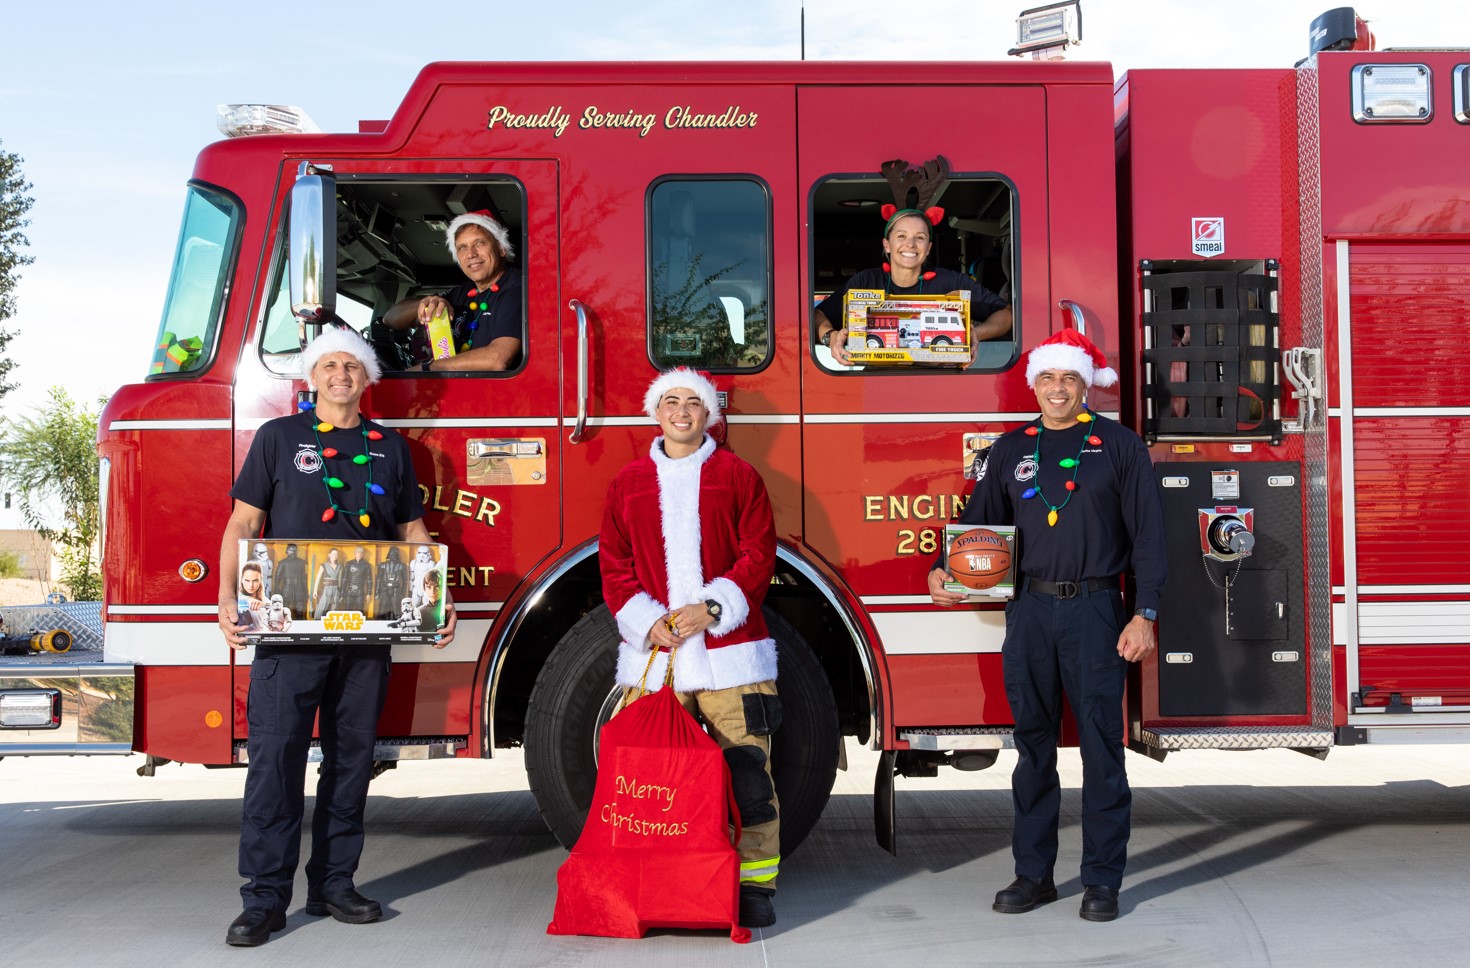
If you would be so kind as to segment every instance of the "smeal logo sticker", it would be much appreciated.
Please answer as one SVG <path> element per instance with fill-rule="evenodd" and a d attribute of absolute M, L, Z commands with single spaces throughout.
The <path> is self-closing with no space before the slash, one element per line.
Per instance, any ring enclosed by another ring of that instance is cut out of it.
<path fill-rule="evenodd" d="M 1208 258 L 1221 255 L 1225 252 L 1225 226 L 1223 217 L 1192 217 L 1191 222 L 1192 252 L 1196 255 Z"/>

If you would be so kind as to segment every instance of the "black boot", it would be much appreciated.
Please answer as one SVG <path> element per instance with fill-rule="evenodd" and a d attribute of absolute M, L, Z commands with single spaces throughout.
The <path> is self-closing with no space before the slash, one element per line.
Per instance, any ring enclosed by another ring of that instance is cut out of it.
<path fill-rule="evenodd" d="M 360 924 L 374 922 L 382 918 L 382 909 L 379 902 L 362 896 L 352 886 L 342 890 L 323 894 L 319 896 L 309 895 L 304 909 L 308 915 L 321 917 L 329 914 L 338 921 L 350 924 Z"/>
<path fill-rule="evenodd" d="M 1079 913 L 1080 917 L 1089 921 L 1106 922 L 1114 920 L 1118 915 L 1118 889 L 1100 886 L 1087 886 L 1084 891 Z"/>
<path fill-rule="evenodd" d="M 1048 876 L 1039 881 L 1033 880 L 1024 876 L 1017 876 L 1015 880 L 1006 888 L 997 893 L 992 908 L 995 912 L 1011 914 L 1029 912 L 1040 904 L 1048 903 L 1057 900 L 1057 891 L 1052 877 Z"/>
<path fill-rule="evenodd" d="M 258 946 L 266 942 L 272 932 L 283 930 L 285 926 L 285 917 L 282 912 L 260 907 L 247 908 L 228 927 L 225 942 L 232 946 Z"/>
<path fill-rule="evenodd" d="M 777 921 L 772 899 L 775 891 L 765 888 L 742 885 L 739 894 L 739 926 L 749 928 L 772 926 Z"/>

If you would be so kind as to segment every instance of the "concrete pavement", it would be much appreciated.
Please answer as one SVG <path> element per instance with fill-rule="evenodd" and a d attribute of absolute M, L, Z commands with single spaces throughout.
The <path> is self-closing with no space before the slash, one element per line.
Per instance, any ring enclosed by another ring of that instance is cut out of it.
<path fill-rule="evenodd" d="M 662 932 L 640 942 L 546 936 L 562 851 L 541 825 L 516 751 L 487 762 L 408 763 L 374 781 L 368 813 L 369 838 L 358 887 L 383 901 L 389 917 L 377 925 L 350 926 L 303 915 L 303 877 L 285 930 L 260 949 L 228 949 L 221 938 L 239 907 L 235 852 L 243 771 L 169 766 L 149 780 L 133 775 L 140 759 L 8 759 L 0 763 L 0 955 L 7 964 L 43 967 L 92 962 L 113 966 L 303 965 L 460 966 L 717 966 L 1178 965 L 1336 965 L 1403 955 L 1427 963 L 1458 963 L 1470 944 L 1470 746 L 1339 748 L 1323 763 L 1289 751 L 1178 753 L 1162 764 L 1129 754 L 1135 793 L 1135 827 L 1120 920 L 1099 926 L 1077 918 L 1080 768 L 1074 751 L 1063 751 L 1064 807 L 1058 902 L 1025 915 L 996 915 L 988 909 L 993 892 L 1010 881 L 1008 776 L 1014 753 L 981 774 L 942 771 L 938 780 L 898 780 L 899 855 L 892 858 L 873 844 L 870 799 L 874 755 L 849 743 L 850 766 L 812 837 L 783 865 L 778 924 L 742 947 L 715 933 Z"/>

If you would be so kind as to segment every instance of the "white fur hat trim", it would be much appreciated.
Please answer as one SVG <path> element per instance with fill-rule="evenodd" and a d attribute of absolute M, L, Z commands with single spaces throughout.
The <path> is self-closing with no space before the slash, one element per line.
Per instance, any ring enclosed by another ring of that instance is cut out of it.
<path fill-rule="evenodd" d="M 461 214 L 452 220 L 446 231 L 446 245 L 451 256 L 456 255 L 456 241 L 459 230 L 467 225 L 475 225 L 485 230 L 492 237 L 499 247 L 502 258 L 506 260 L 514 259 L 515 251 L 505 227 L 489 215 L 487 211 L 483 211 Z"/>
<path fill-rule="evenodd" d="M 376 384 L 382 378 L 382 370 L 375 351 L 365 339 L 353 330 L 335 325 L 327 325 L 302 353 L 301 361 L 302 371 L 312 391 L 317 389 L 312 373 L 316 364 L 327 354 L 345 352 L 356 358 L 363 366 L 368 378 L 368 385 Z"/>
<path fill-rule="evenodd" d="M 671 389 L 684 388 L 695 391 L 709 412 L 708 425 L 714 425 L 723 419 L 717 391 L 709 379 L 697 371 L 686 367 L 680 367 L 661 373 L 649 386 L 644 398 L 645 412 L 656 421 L 659 402 Z"/>

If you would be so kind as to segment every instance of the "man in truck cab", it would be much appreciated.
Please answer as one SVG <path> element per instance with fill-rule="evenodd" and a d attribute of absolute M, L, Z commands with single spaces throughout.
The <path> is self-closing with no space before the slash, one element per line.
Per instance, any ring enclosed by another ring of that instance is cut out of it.
<path fill-rule="evenodd" d="M 377 725 L 388 690 L 389 645 L 289 645 L 261 643 L 251 663 L 247 708 L 249 764 L 243 800 L 239 864 L 243 910 L 226 931 L 228 945 L 256 947 L 284 926 L 299 855 L 306 765 L 317 714 L 323 754 L 313 819 L 306 913 L 355 924 L 377 921 L 383 914 L 378 902 L 358 894 L 353 881 L 364 841 L 364 813 L 373 763 Z M 237 651 L 251 645 L 237 603 L 239 541 L 258 538 L 349 543 L 373 540 L 431 542 L 408 448 L 404 438 L 366 419 L 358 409 L 364 390 L 381 376 L 377 358 L 368 343 L 350 329 L 327 328 L 301 354 L 309 387 L 318 394 L 314 409 L 270 420 L 258 430 L 231 493 L 235 503 L 221 545 L 219 619 L 226 642 Z M 452 606 L 445 604 L 445 625 L 433 646 L 442 649 L 453 639 L 456 624 Z M 343 486 L 324 487 L 327 476 Z"/>
<path fill-rule="evenodd" d="M 434 360 L 428 337 L 413 339 L 413 361 L 427 371 L 498 371 L 516 368 L 521 358 L 523 326 L 523 289 L 519 270 L 511 264 L 516 252 L 505 227 L 487 209 L 456 216 L 446 230 L 446 244 L 468 281 L 442 294 L 402 300 L 386 312 L 382 323 L 398 331 L 417 324 L 426 335 L 430 321 L 440 315 L 448 315 L 454 353 Z"/>

